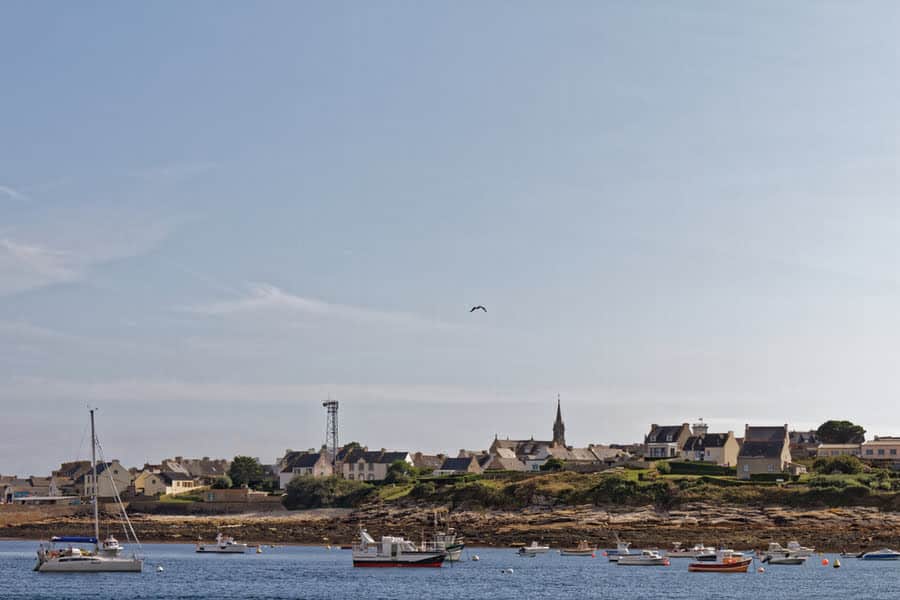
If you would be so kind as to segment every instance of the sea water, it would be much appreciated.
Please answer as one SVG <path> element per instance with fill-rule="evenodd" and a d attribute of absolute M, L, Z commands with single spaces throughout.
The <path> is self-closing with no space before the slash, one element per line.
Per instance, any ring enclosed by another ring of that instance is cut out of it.
<path fill-rule="evenodd" d="M 33 572 L 37 542 L 0 540 L 0 599 L 106 600 L 155 599 L 268 599 L 441 600 L 489 598 L 514 600 L 623 598 L 657 600 L 738 598 L 774 600 L 818 599 L 900 599 L 900 562 L 874 562 L 843 558 L 839 570 L 832 567 L 835 555 L 813 556 L 802 566 L 765 566 L 756 561 L 747 574 L 688 573 L 688 559 L 673 559 L 669 567 L 631 567 L 612 564 L 598 551 L 595 558 L 560 556 L 557 551 L 531 558 L 518 556 L 513 549 L 466 549 L 463 562 L 448 564 L 439 569 L 353 569 L 350 551 L 320 547 L 264 547 L 261 554 L 226 555 L 196 554 L 191 544 L 144 544 L 144 573 L 136 574 L 44 574 Z M 828 567 L 820 564 L 823 557 L 829 560 Z M 470 560 L 474 553 L 481 559 L 477 562 Z M 756 572 L 761 565 L 765 573 Z"/>

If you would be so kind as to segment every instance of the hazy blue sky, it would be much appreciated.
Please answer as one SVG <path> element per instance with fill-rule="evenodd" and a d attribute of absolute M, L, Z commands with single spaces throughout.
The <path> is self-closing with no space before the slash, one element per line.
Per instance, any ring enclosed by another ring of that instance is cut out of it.
<path fill-rule="evenodd" d="M 745 422 L 809 427 L 833 417 L 856 419 L 873 434 L 899 434 L 900 350 L 900 8 L 894 2 L 535 2 L 492 2 L 306 2 L 2 3 L 0 14 L 0 473 L 45 473 L 62 460 L 85 456 L 86 405 L 100 406 L 100 430 L 107 452 L 133 465 L 167 456 L 252 454 L 270 462 L 284 450 L 322 444 L 328 394 L 341 402 L 342 438 L 378 447 L 451 451 L 487 447 L 494 435 L 549 437 L 557 392 L 561 393 L 570 444 L 640 440 L 650 424 L 705 418 L 716 429 L 742 429 Z M 488 314 L 467 312 L 474 303 L 488 306 Z"/>

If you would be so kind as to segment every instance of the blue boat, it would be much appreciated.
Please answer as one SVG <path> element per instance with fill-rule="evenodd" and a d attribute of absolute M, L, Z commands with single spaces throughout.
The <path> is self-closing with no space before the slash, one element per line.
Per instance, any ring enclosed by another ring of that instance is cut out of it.
<path fill-rule="evenodd" d="M 892 560 L 900 560 L 900 552 L 890 549 L 881 549 L 881 550 L 863 553 L 858 557 L 862 560 L 877 560 L 881 561 Z"/>

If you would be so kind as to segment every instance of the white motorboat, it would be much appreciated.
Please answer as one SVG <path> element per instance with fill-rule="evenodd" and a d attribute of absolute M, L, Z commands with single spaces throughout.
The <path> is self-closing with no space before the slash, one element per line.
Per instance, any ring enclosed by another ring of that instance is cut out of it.
<path fill-rule="evenodd" d="M 93 508 L 94 535 L 90 537 L 70 536 L 52 537 L 49 544 L 41 544 L 37 552 L 37 562 L 33 569 L 38 572 L 78 573 L 91 572 L 142 572 L 143 559 L 134 554 L 130 557 L 122 557 L 123 548 L 115 538 L 111 536 L 99 544 L 99 508 L 96 491 L 98 487 L 96 453 L 98 446 L 94 420 L 94 410 L 90 409 L 92 445 L 93 482 L 91 500 Z M 115 499 L 121 512 L 123 523 L 133 539 L 140 545 L 110 473 L 106 470 L 112 484 Z M 93 549 L 84 549 L 78 546 L 93 546 Z"/>
<path fill-rule="evenodd" d="M 658 551 L 652 550 L 642 550 L 640 554 L 634 553 L 630 553 L 626 555 L 621 555 L 617 562 L 619 566 L 669 566 L 670 562 L 668 557 L 661 555 Z"/>
<path fill-rule="evenodd" d="M 360 533 L 360 541 L 353 546 L 353 567 L 441 567 L 447 556 L 447 552 L 433 544 L 424 544 L 420 547 L 402 537 L 384 536 L 377 542 L 363 529 Z"/>
<path fill-rule="evenodd" d="M 670 558 L 686 558 L 701 559 L 704 557 L 711 557 L 710 560 L 715 560 L 716 553 L 715 548 L 705 546 L 702 544 L 698 544 L 689 549 L 683 548 L 680 543 L 673 543 L 673 548 L 665 554 Z"/>
<path fill-rule="evenodd" d="M 887 548 L 876 551 L 866 552 L 858 556 L 862 560 L 872 560 L 887 561 L 900 560 L 900 552 Z"/>
<path fill-rule="evenodd" d="M 531 545 L 520 547 L 517 554 L 524 555 L 534 555 L 546 553 L 550 550 L 550 547 L 545 545 L 541 545 L 536 541 L 532 541 Z"/>
<path fill-rule="evenodd" d="M 611 549 L 604 551 L 610 562 L 617 562 L 622 556 L 626 556 L 630 554 L 629 548 L 631 543 L 618 541 L 616 549 Z"/>
<path fill-rule="evenodd" d="M 802 546 L 796 541 L 789 541 L 787 544 L 787 550 L 795 555 L 807 558 L 811 556 L 815 553 L 815 549 Z"/>
<path fill-rule="evenodd" d="M 241 554 L 246 553 L 249 547 L 248 544 L 236 542 L 232 536 L 223 536 L 220 531 L 216 536 L 215 543 L 197 543 L 195 549 L 197 553 Z"/>
<path fill-rule="evenodd" d="M 805 563 L 809 556 L 781 547 L 777 542 L 769 543 L 769 548 L 761 560 L 761 562 L 773 565 L 801 565 Z"/>

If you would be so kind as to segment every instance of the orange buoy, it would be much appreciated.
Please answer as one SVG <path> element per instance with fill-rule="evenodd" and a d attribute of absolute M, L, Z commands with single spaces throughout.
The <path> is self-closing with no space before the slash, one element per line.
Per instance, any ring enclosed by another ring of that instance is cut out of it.
<path fill-rule="evenodd" d="M 830 561 L 826 558 L 823 558 L 821 562 L 822 565 L 824 566 L 828 566 L 829 562 Z"/>
<path fill-rule="evenodd" d="M 592 553 L 591 556 L 591 558 L 596 558 L 596 554 L 594 553 Z"/>

